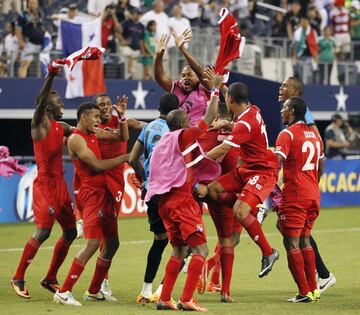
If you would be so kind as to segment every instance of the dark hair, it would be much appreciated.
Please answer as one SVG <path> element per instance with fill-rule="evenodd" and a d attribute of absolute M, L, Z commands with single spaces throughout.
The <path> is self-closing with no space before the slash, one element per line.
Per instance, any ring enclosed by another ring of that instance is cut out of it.
<path fill-rule="evenodd" d="M 79 121 L 81 117 L 81 115 L 85 113 L 89 110 L 93 109 L 97 109 L 100 110 L 98 106 L 92 102 L 83 102 L 79 107 L 77 111 L 77 120 Z"/>
<path fill-rule="evenodd" d="M 342 120 L 343 120 L 343 117 L 339 114 L 335 114 L 331 117 L 331 121 L 334 122 L 339 119 Z"/>
<path fill-rule="evenodd" d="M 168 113 L 166 120 L 167 123 L 169 127 L 170 131 L 174 131 L 182 128 L 182 124 L 184 117 L 185 114 L 186 116 L 186 113 L 179 109 L 175 109 L 177 110 L 172 110 L 172 111 Z"/>
<path fill-rule="evenodd" d="M 100 94 L 96 94 L 93 98 L 92 103 L 96 104 L 97 106 L 98 98 L 103 97 L 109 97 L 110 99 L 109 95 L 108 95 L 104 93 L 98 93 Z"/>
<path fill-rule="evenodd" d="M 150 27 L 154 24 L 156 24 L 156 21 L 155 20 L 151 20 L 147 23 L 146 30 L 149 31 L 150 31 Z"/>
<path fill-rule="evenodd" d="M 227 94 L 233 98 L 235 103 L 239 104 L 244 103 L 249 103 L 249 91 L 247 85 L 243 84 L 245 83 L 235 82 L 230 85 L 228 89 Z"/>
<path fill-rule="evenodd" d="M 298 97 L 290 97 L 288 100 L 287 104 L 289 108 L 293 109 L 294 118 L 294 122 L 301 121 L 305 121 L 305 116 L 307 109 L 306 102 L 305 104 L 304 100 Z"/>
<path fill-rule="evenodd" d="M 298 91 L 298 95 L 301 96 L 303 94 L 304 90 L 304 83 L 299 78 L 294 76 L 291 76 L 287 79 L 289 79 L 293 82 L 294 86 L 294 88 Z"/>
<path fill-rule="evenodd" d="M 160 114 L 165 115 L 174 110 L 179 108 L 180 105 L 178 97 L 174 94 L 170 93 L 165 93 L 160 97 L 159 101 L 159 105 L 158 109 L 160 113 Z"/>

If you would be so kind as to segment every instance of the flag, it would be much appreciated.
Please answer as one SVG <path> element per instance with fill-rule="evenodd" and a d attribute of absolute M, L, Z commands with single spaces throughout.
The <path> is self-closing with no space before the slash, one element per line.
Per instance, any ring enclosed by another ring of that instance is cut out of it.
<path fill-rule="evenodd" d="M 72 71 L 66 67 L 64 68 L 67 81 L 67 84 L 65 96 L 67 98 L 72 98 L 90 96 L 100 93 L 104 93 L 106 90 L 104 78 L 103 66 L 101 58 L 96 60 L 90 58 L 83 58 L 89 60 L 84 60 L 75 62 Z M 90 21 L 85 21 L 80 24 L 77 24 L 66 21 L 61 21 L 60 30 L 61 28 L 61 41 L 63 52 L 65 57 L 68 57 L 75 52 L 80 51 L 88 46 L 101 47 L 101 18 L 97 18 Z"/>
<path fill-rule="evenodd" d="M 218 22 L 220 34 L 220 47 L 218 55 L 216 62 L 214 72 L 220 74 L 224 74 L 226 66 L 233 60 L 241 57 L 245 44 L 245 37 L 239 33 L 236 20 L 234 19 L 226 8 L 221 8 L 219 15 L 220 18 Z"/>

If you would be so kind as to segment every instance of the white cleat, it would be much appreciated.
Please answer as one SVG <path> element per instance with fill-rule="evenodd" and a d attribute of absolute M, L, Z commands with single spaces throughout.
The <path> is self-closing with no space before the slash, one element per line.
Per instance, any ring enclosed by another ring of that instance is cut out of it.
<path fill-rule="evenodd" d="M 70 291 L 68 291 L 61 293 L 57 290 L 54 295 L 54 302 L 65 305 L 80 306 L 82 306 L 82 304 L 76 300 Z"/>
<path fill-rule="evenodd" d="M 100 291 L 104 294 L 110 296 L 112 296 L 112 292 L 110 284 L 108 279 L 104 279 L 101 285 Z"/>
<path fill-rule="evenodd" d="M 79 239 L 84 237 L 83 225 L 83 221 L 84 220 L 80 219 L 76 221 L 77 236 L 76 239 Z"/>
<path fill-rule="evenodd" d="M 320 278 L 318 278 L 317 282 L 317 286 L 320 292 L 320 294 L 322 294 L 329 288 L 335 285 L 336 281 L 336 279 L 332 273 L 331 272 L 329 277 L 324 279 Z"/>

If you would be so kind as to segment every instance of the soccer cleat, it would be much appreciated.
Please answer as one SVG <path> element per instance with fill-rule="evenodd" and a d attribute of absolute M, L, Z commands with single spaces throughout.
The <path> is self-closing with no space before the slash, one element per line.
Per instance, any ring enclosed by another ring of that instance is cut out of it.
<path fill-rule="evenodd" d="M 319 301 L 320 297 L 320 291 L 317 289 L 315 289 L 312 293 L 314 301 Z"/>
<path fill-rule="evenodd" d="M 150 303 L 157 303 L 157 302 L 160 298 L 160 294 L 159 296 L 156 292 L 152 294 L 149 300 Z"/>
<path fill-rule="evenodd" d="M 202 272 L 199 278 L 197 285 L 197 290 L 199 294 L 203 294 L 205 291 L 207 283 L 208 271 L 208 266 L 206 262 L 203 267 Z"/>
<path fill-rule="evenodd" d="M 272 269 L 273 264 L 279 259 L 279 252 L 275 249 L 274 248 L 272 254 L 268 256 L 264 256 L 262 259 L 262 265 L 261 270 L 259 274 L 260 279 L 261 278 L 267 275 Z"/>
<path fill-rule="evenodd" d="M 151 299 L 144 296 L 140 293 L 137 297 L 136 302 L 138 304 L 147 304 L 151 302 L 150 300 Z"/>
<path fill-rule="evenodd" d="M 54 295 L 54 302 L 65 305 L 79 306 L 83 305 L 75 299 L 70 291 L 68 291 L 61 293 L 57 290 Z"/>
<path fill-rule="evenodd" d="M 51 292 L 54 293 L 58 290 L 60 289 L 59 283 L 56 281 L 50 281 L 45 278 L 43 278 L 40 282 L 40 286 L 45 289 L 46 289 Z"/>
<path fill-rule="evenodd" d="M 84 294 L 84 301 L 107 301 L 114 302 L 118 300 L 115 297 L 106 295 L 102 292 L 100 290 L 98 293 L 94 294 L 92 294 L 88 291 L 87 290 Z"/>
<path fill-rule="evenodd" d="M 324 279 L 322 278 L 318 278 L 317 282 L 317 286 L 320 292 L 320 294 L 322 294 L 329 288 L 335 285 L 336 281 L 336 279 L 332 273 L 331 272 L 329 277 Z"/>
<path fill-rule="evenodd" d="M 112 296 L 112 292 L 109 281 L 107 280 L 109 279 L 104 279 L 101 285 L 100 291 L 104 294 L 108 296 Z"/>
<path fill-rule="evenodd" d="M 17 280 L 11 279 L 10 283 L 16 294 L 21 297 L 26 299 L 30 299 L 31 297 L 31 296 L 25 285 L 25 281 L 23 280 Z"/>
<path fill-rule="evenodd" d="M 76 221 L 77 236 L 76 239 L 79 239 L 84 237 L 83 225 L 83 221 L 84 220 L 80 219 Z"/>
<path fill-rule="evenodd" d="M 234 303 L 235 301 L 230 295 L 226 294 L 222 294 L 221 297 L 221 302 L 226 303 Z"/>
<path fill-rule="evenodd" d="M 314 302 L 314 300 L 312 292 L 308 292 L 305 296 L 298 294 L 293 298 L 287 300 L 288 302 L 297 303 L 309 303 Z"/>
<path fill-rule="evenodd" d="M 193 311 L 204 312 L 208 311 L 206 307 L 201 306 L 194 298 L 187 302 L 182 302 L 180 299 L 177 305 L 177 308 L 180 310 L 189 311 Z"/>
<path fill-rule="evenodd" d="M 163 301 L 159 299 L 156 303 L 157 310 L 178 310 L 178 308 L 176 304 L 172 299 L 168 301 Z"/>
<path fill-rule="evenodd" d="M 215 284 L 211 282 L 210 281 L 207 287 L 207 292 L 211 292 L 212 293 L 217 292 L 221 292 L 221 288 L 222 288 L 221 284 Z"/>

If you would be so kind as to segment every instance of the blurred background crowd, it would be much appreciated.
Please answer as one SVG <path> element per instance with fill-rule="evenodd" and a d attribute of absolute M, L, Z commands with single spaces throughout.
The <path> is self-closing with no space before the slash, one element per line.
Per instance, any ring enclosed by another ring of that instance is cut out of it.
<path fill-rule="evenodd" d="M 239 30 L 247 39 L 247 47 L 242 58 L 232 64 L 233 70 L 247 74 L 261 76 L 268 79 L 280 81 L 288 75 L 297 75 L 307 84 L 359 84 L 360 34 L 360 2 L 356 0 L 267 0 L 261 1 L 239 0 L 89 0 L 0 0 L 0 25 L 1 53 L 0 76 L 40 76 L 44 74 L 40 66 L 52 58 L 63 55 L 59 45 L 59 26 L 62 20 L 79 23 L 97 18 L 102 18 L 102 45 L 107 51 L 104 61 L 105 76 L 109 78 L 136 79 L 152 79 L 152 62 L 155 51 L 155 41 L 164 33 L 170 33 L 170 29 L 174 29 L 179 34 L 188 28 L 192 28 L 193 38 L 190 48 L 197 58 L 204 64 L 211 64 L 215 60 L 219 43 L 219 37 L 217 29 L 217 17 L 220 9 L 225 6 L 238 21 Z M 168 48 L 168 71 L 175 77 L 183 63 L 182 57 L 175 47 L 174 41 L 170 41 Z"/>

